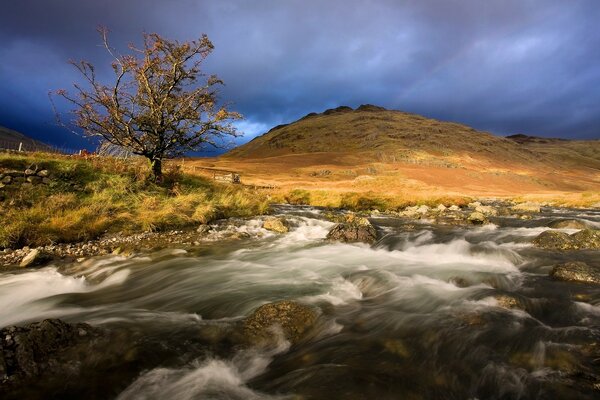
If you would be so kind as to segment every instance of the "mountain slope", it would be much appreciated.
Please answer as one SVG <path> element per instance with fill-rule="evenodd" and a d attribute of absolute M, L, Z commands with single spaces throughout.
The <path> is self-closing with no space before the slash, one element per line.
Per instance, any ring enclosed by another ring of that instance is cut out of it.
<path fill-rule="evenodd" d="M 22 145 L 22 150 L 31 151 L 51 151 L 51 147 L 44 143 L 28 137 L 21 133 L 4 127 L 0 126 L 0 149 L 4 149 L 15 150 L 19 149 L 20 142 Z"/>
<path fill-rule="evenodd" d="M 241 173 L 242 182 L 258 186 L 278 187 L 282 190 L 304 189 L 320 192 L 319 196 L 332 198 L 332 193 L 372 193 L 393 198 L 426 198 L 449 195 L 520 197 L 534 195 L 540 198 L 561 199 L 569 198 L 572 204 L 591 204 L 600 201 L 600 141 L 575 141 L 539 138 L 518 135 L 506 138 L 497 136 L 456 123 L 439 121 L 404 112 L 387 110 L 377 106 L 365 105 L 354 110 L 348 107 L 340 107 L 318 114 L 312 113 L 290 124 L 277 126 L 266 133 L 220 157 L 190 160 L 186 165 L 199 173 L 216 168 Z M 323 200 L 314 204 L 329 205 L 338 203 Z"/>

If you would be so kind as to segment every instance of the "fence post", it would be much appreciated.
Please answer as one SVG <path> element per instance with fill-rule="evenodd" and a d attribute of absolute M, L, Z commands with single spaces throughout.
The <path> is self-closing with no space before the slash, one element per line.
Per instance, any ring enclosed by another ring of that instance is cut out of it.
<path fill-rule="evenodd" d="M 24 143 L 21 142 L 19 143 L 19 147 L 18 151 L 21 152 L 22 150 L 22 144 Z"/>

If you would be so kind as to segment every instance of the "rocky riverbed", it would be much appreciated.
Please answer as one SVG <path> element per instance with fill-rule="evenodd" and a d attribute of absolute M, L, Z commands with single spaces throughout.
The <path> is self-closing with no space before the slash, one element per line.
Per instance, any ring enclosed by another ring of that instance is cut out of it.
<path fill-rule="evenodd" d="M 304 207 L 276 206 L 272 216 L 241 220 L 228 220 L 201 227 L 200 231 L 145 234 L 128 238 L 119 236 L 72 246 L 74 252 L 28 268 L 5 268 L 0 277 L 0 369 L 2 398 L 155 398 L 276 399 L 451 398 L 594 399 L 600 394 L 600 252 L 595 240 L 600 221 L 598 210 L 571 210 L 489 203 L 458 207 L 409 208 L 400 212 L 358 214 Z M 91 245 L 90 253 L 77 253 L 83 245 Z"/>

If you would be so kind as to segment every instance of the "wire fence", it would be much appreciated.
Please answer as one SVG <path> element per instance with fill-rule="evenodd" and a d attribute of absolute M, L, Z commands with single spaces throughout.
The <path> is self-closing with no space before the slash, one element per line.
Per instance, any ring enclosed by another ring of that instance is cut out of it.
<path fill-rule="evenodd" d="M 21 152 L 37 152 L 54 153 L 71 155 L 76 154 L 81 154 L 81 150 L 77 150 L 65 147 L 52 146 L 38 143 L 37 142 L 19 141 L 0 141 L 0 151 Z"/>

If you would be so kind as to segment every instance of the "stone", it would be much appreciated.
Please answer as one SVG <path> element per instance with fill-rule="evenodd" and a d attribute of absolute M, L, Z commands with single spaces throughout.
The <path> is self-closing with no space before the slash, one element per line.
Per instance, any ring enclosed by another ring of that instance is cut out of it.
<path fill-rule="evenodd" d="M 298 342 L 316 322 L 318 315 L 314 308 L 292 301 L 280 301 L 266 304 L 259 307 L 245 320 L 243 329 L 244 334 L 248 341 L 254 344 L 268 344 L 276 342 L 278 328 L 285 338 L 293 344 Z"/>
<path fill-rule="evenodd" d="M 475 209 L 477 207 L 483 205 L 478 201 L 474 202 L 472 202 L 468 204 L 468 207 L 471 208 Z"/>
<path fill-rule="evenodd" d="M 38 176 L 33 175 L 26 177 L 27 182 L 28 182 L 35 185 L 36 184 L 38 184 L 42 182 L 42 178 Z"/>
<path fill-rule="evenodd" d="M 480 206 L 475 207 L 475 212 L 479 212 L 487 216 L 493 216 L 497 215 L 497 211 L 494 207 L 490 206 L 478 205 Z"/>
<path fill-rule="evenodd" d="M 522 212 L 528 212 L 539 213 L 541 209 L 540 204 L 531 202 L 526 202 L 524 203 L 520 203 L 513 206 L 512 209 L 513 211 Z"/>
<path fill-rule="evenodd" d="M 327 239 L 331 241 L 350 242 L 362 242 L 371 244 L 377 241 L 377 232 L 373 225 L 365 218 L 362 218 L 357 221 L 350 223 L 339 223 L 334 226 L 327 235 Z"/>
<path fill-rule="evenodd" d="M 586 222 L 580 220 L 574 219 L 563 219 L 561 220 L 556 220 L 551 222 L 548 227 L 555 229 L 585 229 L 590 227 Z"/>
<path fill-rule="evenodd" d="M 488 222 L 487 218 L 483 213 L 476 211 L 475 211 L 468 216 L 468 221 L 475 225 L 480 225 L 484 224 Z"/>
<path fill-rule="evenodd" d="M 449 207 L 448 210 L 453 211 L 460 211 L 460 207 L 456 205 L 453 205 Z"/>
<path fill-rule="evenodd" d="M 522 301 L 518 298 L 512 295 L 506 294 L 495 295 L 494 297 L 497 302 L 497 306 L 508 309 L 517 309 L 524 310 L 525 306 Z"/>
<path fill-rule="evenodd" d="M 12 182 L 13 178 L 10 176 L 5 176 L 4 178 L 3 176 L 1 183 L 6 184 L 10 184 Z"/>
<path fill-rule="evenodd" d="M 52 184 L 52 180 L 49 178 L 45 177 L 43 178 L 42 179 L 42 183 L 46 185 L 50 184 L 51 182 Z"/>
<path fill-rule="evenodd" d="M 600 249 L 600 230 L 588 229 L 584 229 L 571 235 L 571 239 L 575 242 L 576 247 L 579 249 Z"/>
<path fill-rule="evenodd" d="M 28 176 L 34 175 L 36 174 L 36 170 L 28 168 L 28 169 L 25 170 L 25 175 Z"/>
<path fill-rule="evenodd" d="M 533 244 L 539 247 L 547 249 L 551 249 L 566 250 L 575 248 L 572 238 L 567 233 L 547 230 L 543 232 L 539 235 L 533 240 Z"/>
<path fill-rule="evenodd" d="M 440 212 L 444 212 L 448 209 L 447 208 L 445 205 L 441 204 L 439 204 L 436 208 L 437 211 Z"/>
<path fill-rule="evenodd" d="M 279 233 L 286 233 L 290 230 L 289 229 L 287 225 L 287 221 L 283 218 L 275 217 L 268 217 L 263 223 L 263 228 L 267 230 Z"/>
<path fill-rule="evenodd" d="M 20 262 L 19 266 L 24 268 L 31 267 L 38 265 L 48 260 L 49 256 L 38 249 L 31 249 L 27 254 Z"/>
<path fill-rule="evenodd" d="M 551 277 L 557 280 L 575 282 L 596 284 L 600 284 L 600 267 L 595 266 L 591 266 L 583 262 L 571 261 L 554 266 L 550 273 Z"/>
<path fill-rule="evenodd" d="M 37 176 L 44 178 L 44 177 L 48 177 L 49 175 L 49 171 L 45 169 L 43 170 L 41 170 L 37 172 Z"/>
<path fill-rule="evenodd" d="M 198 227 L 196 231 L 198 233 L 203 235 L 208 234 L 211 229 L 209 225 L 203 224 Z"/>

